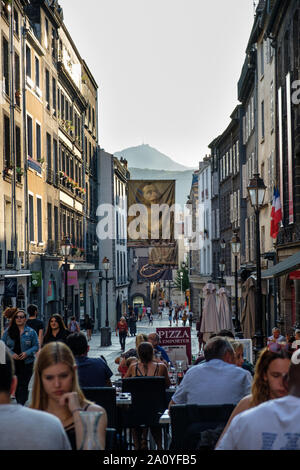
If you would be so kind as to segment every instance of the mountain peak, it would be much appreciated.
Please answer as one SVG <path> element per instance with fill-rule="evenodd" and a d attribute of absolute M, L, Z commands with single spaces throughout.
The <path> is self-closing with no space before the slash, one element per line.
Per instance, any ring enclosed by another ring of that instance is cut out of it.
<path fill-rule="evenodd" d="M 191 168 L 187 167 L 176 162 L 166 155 L 160 152 L 156 149 L 152 147 L 148 144 L 143 144 L 135 147 L 131 147 L 114 153 L 115 156 L 122 157 L 127 159 L 129 168 L 147 169 L 154 170 L 161 170 L 182 171 L 191 170 Z"/>

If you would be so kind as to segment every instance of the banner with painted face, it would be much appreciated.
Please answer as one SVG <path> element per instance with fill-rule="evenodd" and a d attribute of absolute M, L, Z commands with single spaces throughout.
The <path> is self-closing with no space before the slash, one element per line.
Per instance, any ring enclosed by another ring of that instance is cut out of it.
<path fill-rule="evenodd" d="M 175 194 L 175 180 L 128 180 L 128 187 L 127 205 L 128 217 L 127 233 L 129 246 L 151 246 L 158 242 L 168 245 L 168 242 L 174 240 L 174 226 Z"/>

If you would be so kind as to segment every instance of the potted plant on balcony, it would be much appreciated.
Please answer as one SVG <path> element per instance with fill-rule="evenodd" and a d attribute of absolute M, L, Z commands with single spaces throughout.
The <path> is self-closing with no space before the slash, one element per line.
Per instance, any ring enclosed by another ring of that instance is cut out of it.
<path fill-rule="evenodd" d="M 24 174 L 24 170 L 20 167 L 16 167 L 16 171 L 17 175 L 22 176 Z"/>
<path fill-rule="evenodd" d="M 84 248 L 80 248 L 79 251 L 80 249 L 80 256 L 82 257 L 84 254 Z"/>
<path fill-rule="evenodd" d="M 8 176 L 12 176 L 13 172 L 13 168 L 12 165 L 9 165 L 5 167 L 3 171 L 4 175 Z"/>

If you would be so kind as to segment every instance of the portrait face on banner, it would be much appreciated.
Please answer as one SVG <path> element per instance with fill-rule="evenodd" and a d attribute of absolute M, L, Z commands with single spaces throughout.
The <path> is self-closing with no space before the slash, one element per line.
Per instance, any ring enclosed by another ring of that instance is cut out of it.
<path fill-rule="evenodd" d="M 128 180 L 128 221 L 127 232 L 129 246 L 151 246 L 155 243 L 167 244 L 174 239 L 174 218 L 175 196 L 175 180 Z"/>

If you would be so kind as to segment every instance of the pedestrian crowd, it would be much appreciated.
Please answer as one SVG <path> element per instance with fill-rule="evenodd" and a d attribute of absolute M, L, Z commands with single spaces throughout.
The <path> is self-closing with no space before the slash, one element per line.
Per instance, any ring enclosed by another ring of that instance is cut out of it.
<path fill-rule="evenodd" d="M 32 304 L 28 308 L 28 321 L 26 311 L 16 308 L 7 308 L 4 313 L 9 323 L 0 342 L 0 449 L 74 450 L 82 448 L 84 437 L 84 412 L 95 412 L 99 417 L 95 427 L 100 449 L 105 449 L 108 417 L 105 408 L 87 399 L 82 390 L 91 387 L 112 387 L 112 372 L 103 357 L 95 358 L 88 357 L 90 335 L 80 331 L 80 326 L 75 317 L 71 317 L 67 328 L 60 314 L 51 315 L 44 335 L 42 322 L 37 319 L 37 308 Z M 197 359 L 185 372 L 183 379 L 178 382 L 169 403 L 169 411 L 175 405 L 233 405 L 233 410 L 226 424 L 206 431 L 205 440 L 209 434 L 209 447 L 218 450 L 251 450 L 300 449 L 300 437 L 297 421 L 299 417 L 300 393 L 300 329 L 282 337 L 278 328 L 274 328 L 265 348 L 260 351 L 255 366 L 244 359 L 244 344 L 229 331 L 224 330 L 211 335 Z M 159 344 L 160 338 L 156 332 L 137 334 L 136 324 L 144 315 L 138 310 L 131 309 L 117 323 L 116 334 L 120 336 L 121 354 L 115 359 L 121 376 L 126 379 L 142 377 L 163 377 L 166 390 L 171 387 L 170 370 L 174 367 L 166 350 Z M 152 434 L 158 450 L 162 449 L 162 437 L 161 426 L 151 426 L 133 427 L 132 433 L 135 450 L 146 450 L 148 431 Z M 203 446 L 203 431 L 199 422 L 190 438 L 190 444 L 195 451 Z M 182 320 L 182 327 L 191 319 L 184 308 L 175 307 L 170 322 Z M 125 351 L 125 342 L 128 335 L 135 336 L 135 347 Z M 149 306 L 144 313 L 150 322 L 152 312 Z M 28 384 L 32 379 L 32 390 L 28 398 Z M 91 327 L 90 318 L 85 318 L 85 326 Z M 158 318 L 162 318 L 163 310 L 158 310 Z"/>

